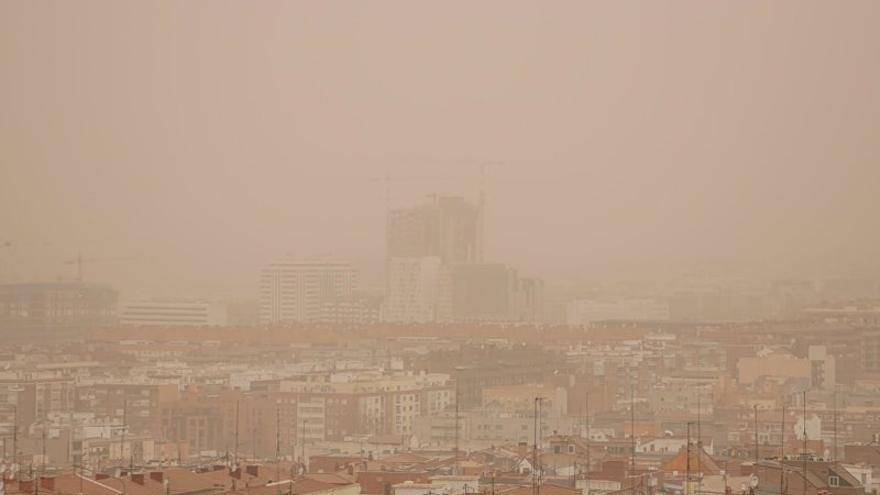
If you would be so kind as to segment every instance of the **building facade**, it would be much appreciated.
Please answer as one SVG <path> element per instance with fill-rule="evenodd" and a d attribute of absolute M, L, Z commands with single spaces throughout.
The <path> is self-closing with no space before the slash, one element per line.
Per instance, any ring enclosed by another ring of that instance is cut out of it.
<path fill-rule="evenodd" d="M 357 285 L 357 273 L 349 262 L 324 259 L 314 259 L 298 260 L 287 258 L 272 262 L 262 270 L 260 282 L 260 323 L 267 324 L 317 321 L 321 318 L 325 303 L 342 300 L 351 299 Z"/>
<path fill-rule="evenodd" d="M 440 258 L 436 257 L 421 257 L 391 258 L 388 262 L 386 290 L 386 296 L 383 307 L 382 320 L 392 322 L 411 323 L 415 322 L 422 323 L 436 321 L 448 297 L 443 289 L 444 285 L 444 278 L 448 276 Z"/>
<path fill-rule="evenodd" d="M 107 287 L 89 285 L 81 283 L 36 283 L 34 284 L 12 284 L 0 285 L 0 329 L 17 330 L 46 331 L 85 329 L 109 325 L 113 323 L 117 292 Z"/>
<path fill-rule="evenodd" d="M 152 301 L 132 301 L 120 303 L 117 315 L 120 324 L 124 325 L 147 326 L 225 326 L 227 322 L 227 313 L 225 304 L 197 301 L 167 301 L 156 300 Z"/>
<path fill-rule="evenodd" d="M 478 208 L 458 196 L 446 196 L 437 198 L 431 203 L 410 208 L 394 210 L 389 213 L 388 224 L 388 258 L 403 257 L 409 258 L 422 257 L 438 257 L 444 264 L 474 262 L 477 258 Z"/>

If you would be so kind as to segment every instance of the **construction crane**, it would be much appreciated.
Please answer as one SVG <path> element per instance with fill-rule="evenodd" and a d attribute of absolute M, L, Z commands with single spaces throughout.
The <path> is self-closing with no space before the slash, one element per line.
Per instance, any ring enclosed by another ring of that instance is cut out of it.
<path fill-rule="evenodd" d="M 486 205 L 486 175 L 487 169 L 505 165 L 500 161 L 488 161 L 480 164 L 480 182 L 479 191 L 478 218 L 479 222 L 478 227 L 478 240 L 477 261 L 481 263 L 484 259 L 485 243 L 485 227 Z"/>
<path fill-rule="evenodd" d="M 497 161 L 487 161 L 479 164 L 479 188 L 478 205 L 477 260 L 481 262 L 484 258 L 485 235 L 486 195 L 487 172 L 491 168 L 503 166 L 505 162 Z M 392 183 L 399 182 L 428 182 L 451 181 L 471 181 L 472 177 L 448 175 L 412 175 L 408 176 L 404 175 L 396 176 L 388 174 L 382 176 L 368 177 L 369 182 L 381 182 L 385 184 L 385 201 L 386 217 L 391 215 L 391 193 Z M 436 202 L 436 195 L 429 195 L 434 197 Z"/>
<path fill-rule="evenodd" d="M 76 282 L 82 282 L 83 278 L 83 264 L 88 264 L 105 262 L 128 261 L 133 260 L 133 257 L 104 257 L 84 258 L 80 252 L 77 257 L 73 259 L 66 260 L 62 263 L 66 265 L 71 265 L 75 264 L 77 267 L 77 273 Z"/>
<path fill-rule="evenodd" d="M 391 191 L 392 183 L 397 182 L 441 181 L 456 180 L 462 179 L 460 177 L 452 176 L 432 176 L 426 175 L 394 176 L 387 173 L 383 176 L 377 176 L 369 177 L 368 181 L 376 183 L 380 182 L 384 183 L 385 189 L 385 205 L 386 227 L 386 241 L 388 247 L 391 242 L 390 236 L 391 198 Z"/>
<path fill-rule="evenodd" d="M 451 181 L 456 181 L 466 179 L 466 177 L 441 175 L 434 176 L 426 175 L 412 175 L 406 176 L 402 175 L 398 176 L 387 174 L 383 176 L 375 176 L 367 178 L 371 182 L 382 182 L 385 186 L 385 198 L 386 214 L 390 214 L 391 192 L 392 183 L 399 182 L 428 182 Z"/>

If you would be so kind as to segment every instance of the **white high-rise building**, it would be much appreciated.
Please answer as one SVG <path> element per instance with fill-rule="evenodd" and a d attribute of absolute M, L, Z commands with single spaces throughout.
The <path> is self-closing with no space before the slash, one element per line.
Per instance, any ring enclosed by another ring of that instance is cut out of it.
<path fill-rule="evenodd" d="M 382 311 L 382 320 L 392 322 L 432 322 L 439 319 L 438 312 L 443 311 L 444 303 L 444 278 L 446 274 L 440 257 L 397 257 L 388 259 L 386 295 Z"/>
<path fill-rule="evenodd" d="M 350 262 L 319 258 L 299 260 L 290 258 L 284 258 L 271 263 L 262 270 L 260 284 L 260 320 L 263 324 L 316 321 L 320 319 L 324 302 L 350 299 L 357 285 L 357 274 Z"/>

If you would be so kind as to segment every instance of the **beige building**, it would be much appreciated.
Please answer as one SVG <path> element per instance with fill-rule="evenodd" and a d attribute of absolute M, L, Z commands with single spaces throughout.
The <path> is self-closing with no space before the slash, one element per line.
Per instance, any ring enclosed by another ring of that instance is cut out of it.
<path fill-rule="evenodd" d="M 737 364 L 738 372 L 738 383 L 742 385 L 752 385 L 758 377 L 769 376 L 787 378 L 798 378 L 811 379 L 811 362 L 806 359 L 801 359 L 785 354 L 771 354 L 763 357 L 755 357 L 741 358 Z"/>

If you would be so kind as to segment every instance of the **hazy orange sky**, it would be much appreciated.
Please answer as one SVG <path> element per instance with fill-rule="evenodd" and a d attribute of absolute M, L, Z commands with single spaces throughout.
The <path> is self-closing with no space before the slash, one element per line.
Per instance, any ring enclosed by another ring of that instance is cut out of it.
<path fill-rule="evenodd" d="M 125 295 L 255 296 L 258 267 L 278 254 L 347 256 L 377 275 L 384 248 L 384 188 L 366 177 L 385 174 L 465 176 L 465 181 L 400 183 L 393 190 L 395 204 L 407 204 L 436 191 L 475 194 L 480 162 L 502 160 L 506 165 L 491 172 L 488 255 L 553 282 L 644 275 L 700 267 L 744 266 L 775 275 L 877 275 L 880 246 L 880 1 L 472 2 L 246 2 L 4 1 L 0 8 L 0 246 L 0 279 L 22 281 L 74 274 L 65 258 L 124 256 L 135 260 L 88 265 L 86 279 L 115 284 Z"/>

